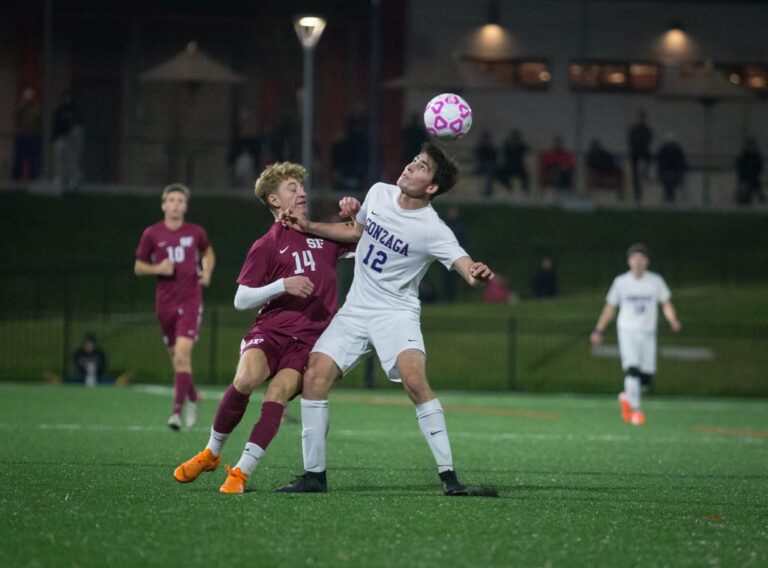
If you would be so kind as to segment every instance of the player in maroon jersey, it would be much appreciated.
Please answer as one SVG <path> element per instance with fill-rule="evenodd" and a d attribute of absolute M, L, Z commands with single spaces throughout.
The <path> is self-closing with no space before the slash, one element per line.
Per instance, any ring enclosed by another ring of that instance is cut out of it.
<path fill-rule="evenodd" d="M 169 350 L 173 366 L 175 391 L 173 411 L 168 421 L 169 428 L 178 431 L 181 426 L 180 414 L 186 398 L 188 401 L 184 418 L 186 426 L 191 427 L 196 421 L 198 396 L 192 376 L 191 356 L 194 343 L 197 339 L 203 308 L 201 287 L 209 285 L 215 262 L 214 252 L 204 229 L 198 225 L 184 222 L 190 192 L 186 186 L 176 183 L 163 189 L 161 208 L 164 214 L 164 220 L 145 228 L 136 251 L 135 272 L 137 276 L 157 276 L 156 313 L 162 329 L 163 339 Z"/>
<path fill-rule="evenodd" d="M 354 245 L 339 243 L 286 227 L 277 221 L 283 211 L 294 208 L 306 212 L 307 200 L 303 185 L 306 172 L 301 165 L 286 162 L 268 166 L 256 181 L 255 194 L 273 213 L 275 221 L 269 231 L 251 246 L 237 281 L 239 285 L 234 302 L 237 310 L 261 308 L 251 329 L 244 337 L 240 347 L 241 355 L 233 381 L 225 393 L 216 413 L 206 448 L 194 457 L 178 466 L 174 472 L 175 480 L 184 483 L 194 481 L 200 474 L 217 468 L 225 441 L 244 416 L 251 392 L 270 379 L 263 401 L 260 419 L 254 426 L 241 458 L 234 469 L 227 466 L 228 476 L 219 490 L 223 493 L 243 493 L 246 483 L 271 441 L 277 433 L 286 404 L 301 392 L 302 376 L 312 347 L 337 310 L 336 264 L 338 259 L 353 252 Z M 353 201 L 359 209 L 359 202 L 350 197 L 341 201 Z"/>

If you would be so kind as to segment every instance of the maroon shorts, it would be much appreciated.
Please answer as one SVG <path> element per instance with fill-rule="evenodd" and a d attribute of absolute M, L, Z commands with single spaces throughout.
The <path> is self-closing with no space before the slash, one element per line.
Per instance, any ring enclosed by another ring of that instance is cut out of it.
<path fill-rule="evenodd" d="M 301 373 L 305 372 L 312 346 L 305 343 L 293 337 L 286 336 L 256 327 L 253 327 L 249 333 L 245 335 L 241 343 L 240 350 L 241 355 L 249 349 L 255 348 L 259 349 L 265 354 L 269 368 L 271 377 L 283 369 L 293 369 Z"/>
<path fill-rule="evenodd" d="M 177 306 L 171 309 L 158 310 L 157 315 L 163 334 L 163 340 L 167 347 L 171 347 L 175 345 L 177 337 L 185 337 L 195 341 L 197 340 L 202 317 L 203 307 L 201 303 L 190 303 L 182 306 Z"/>

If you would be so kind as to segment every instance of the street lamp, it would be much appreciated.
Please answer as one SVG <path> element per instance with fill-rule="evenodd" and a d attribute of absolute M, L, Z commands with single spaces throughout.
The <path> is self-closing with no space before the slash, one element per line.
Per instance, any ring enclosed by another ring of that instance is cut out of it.
<path fill-rule="evenodd" d="M 303 105 L 302 128 L 302 161 L 307 173 L 305 184 L 308 194 L 307 202 L 309 207 L 309 199 L 312 180 L 312 168 L 313 92 L 314 50 L 324 30 L 326 22 L 322 17 L 314 15 L 302 15 L 294 18 L 294 27 L 299 40 L 303 48 L 304 59 L 303 72 Z"/>
<path fill-rule="evenodd" d="M 655 49 L 657 57 L 661 60 L 663 64 L 669 67 L 678 67 L 695 60 L 699 55 L 699 50 L 695 41 L 684 29 L 682 23 L 678 20 L 674 20 L 663 34 L 657 38 Z"/>

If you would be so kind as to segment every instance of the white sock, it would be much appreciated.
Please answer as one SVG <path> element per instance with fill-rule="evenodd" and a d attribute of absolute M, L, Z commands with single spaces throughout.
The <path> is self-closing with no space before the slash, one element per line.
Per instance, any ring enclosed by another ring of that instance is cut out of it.
<path fill-rule="evenodd" d="M 451 449 L 448 437 L 444 413 L 443 409 L 438 399 L 434 399 L 425 403 L 415 406 L 419 426 L 432 452 L 440 473 L 445 471 L 454 469 Z"/>
<path fill-rule="evenodd" d="M 256 444 L 249 442 L 246 445 L 241 457 L 236 466 L 238 468 L 249 477 L 265 453 L 265 450 Z"/>
<path fill-rule="evenodd" d="M 624 391 L 631 407 L 633 411 L 639 410 L 641 398 L 641 380 L 637 377 L 627 375 L 624 380 Z"/>
<path fill-rule="evenodd" d="M 329 409 L 327 400 L 306 400 L 302 398 L 300 402 L 301 406 L 302 426 L 302 446 L 304 466 L 305 471 L 318 473 L 326 471 L 326 438 L 329 426 Z"/>
<path fill-rule="evenodd" d="M 212 427 L 211 431 L 208 443 L 207 442 L 206 448 L 211 450 L 212 453 L 216 456 L 220 455 L 224 445 L 230 434 L 224 434 L 216 432 Z"/>

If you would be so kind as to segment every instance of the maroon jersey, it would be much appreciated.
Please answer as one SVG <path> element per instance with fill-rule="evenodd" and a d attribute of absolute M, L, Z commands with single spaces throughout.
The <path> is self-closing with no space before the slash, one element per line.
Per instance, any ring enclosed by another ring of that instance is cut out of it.
<path fill-rule="evenodd" d="M 319 335 L 327 326 L 337 309 L 336 263 L 339 258 L 355 249 L 355 245 L 342 243 L 307 234 L 285 227 L 276 221 L 267 233 L 252 245 L 237 280 L 239 284 L 254 288 L 264 286 L 282 278 L 304 276 L 312 280 L 314 287 L 312 295 L 306 299 L 284 293 L 263 306 L 254 325 L 264 329 L 269 329 L 286 336 L 293 337 L 309 345 L 313 345 Z"/>
<path fill-rule="evenodd" d="M 156 311 L 161 311 L 187 304 L 202 303 L 202 292 L 198 280 L 198 271 L 200 254 L 209 248 L 210 244 L 206 232 L 201 226 L 190 223 L 183 223 L 177 230 L 171 230 L 162 221 L 148 227 L 143 233 L 136 251 L 136 259 L 155 264 L 168 257 L 173 261 L 175 269 L 173 276 L 158 276 L 156 291 Z"/>

